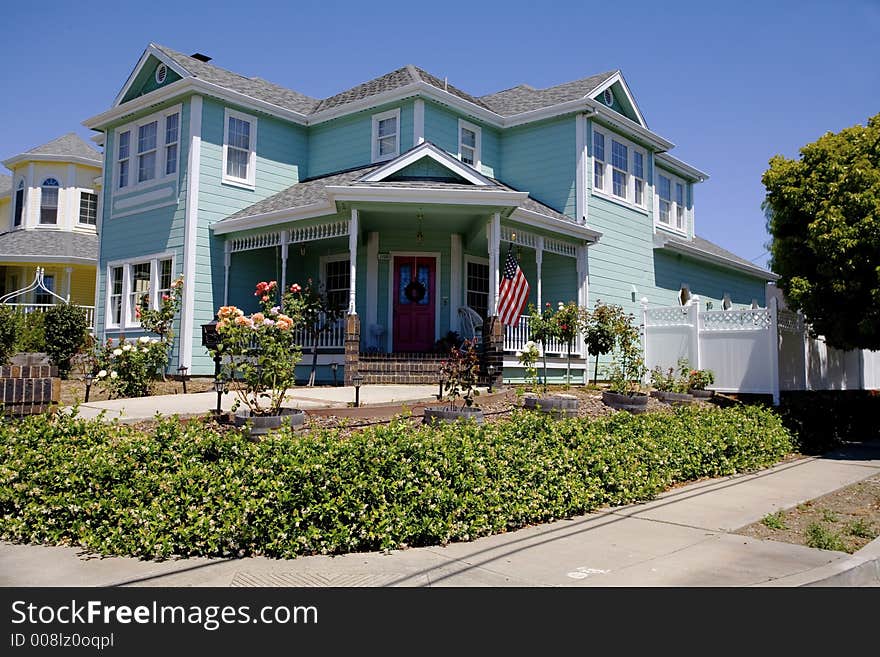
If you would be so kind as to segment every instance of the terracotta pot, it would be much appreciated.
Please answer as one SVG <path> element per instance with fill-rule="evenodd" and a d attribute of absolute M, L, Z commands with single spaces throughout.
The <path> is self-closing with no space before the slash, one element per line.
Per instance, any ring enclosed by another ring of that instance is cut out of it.
<path fill-rule="evenodd" d="M 609 391 L 603 391 L 602 396 L 603 403 L 612 408 L 620 410 L 625 410 L 634 414 L 642 413 L 647 410 L 648 395 L 641 393 L 622 394 Z"/>
<path fill-rule="evenodd" d="M 249 421 L 251 424 L 250 432 L 251 436 L 258 436 L 267 434 L 271 431 L 279 428 L 283 426 L 288 426 L 292 428 L 297 428 L 303 425 L 305 421 L 305 415 L 303 411 L 299 409 L 289 408 L 281 408 L 279 415 L 251 415 L 249 410 L 238 411 L 235 416 L 235 427 L 244 427 Z"/>
<path fill-rule="evenodd" d="M 571 417 L 576 417 L 578 414 L 578 398 L 572 395 L 561 394 L 557 395 L 547 396 L 528 395 L 524 397 L 523 408 L 551 414 L 554 418 Z"/>
<path fill-rule="evenodd" d="M 451 423 L 460 420 L 472 420 L 479 424 L 484 423 L 484 417 L 482 409 L 474 407 L 466 407 L 452 409 L 447 407 L 428 407 L 424 409 L 423 423 L 431 425 L 443 422 Z"/>

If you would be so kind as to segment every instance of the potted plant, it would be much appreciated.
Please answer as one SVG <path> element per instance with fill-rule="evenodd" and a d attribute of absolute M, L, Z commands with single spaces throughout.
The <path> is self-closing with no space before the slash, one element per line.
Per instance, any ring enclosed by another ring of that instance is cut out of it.
<path fill-rule="evenodd" d="M 686 404 L 691 403 L 695 400 L 688 392 L 689 382 L 688 377 L 690 369 L 686 358 L 680 358 L 676 366 L 664 370 L 658 365 L 651 372 L 651 384 L 654 389 L 650 395 L 667 403 L 676 404 Z"/>
<path fill-rule="evenodd" d="M 617 314 L 622 312 L 622 307 L 602 303 L 598 298 L 594 310 L 582 309 L 579 318 L 579 322 L 587 349 L 588 354 L 595 357 L 593 384 L 597 384 L 599 356 L 609 354 L 614 348 L 614 327 Z"/>
<path fill-rule="evenodd" d="M 479 357 L 473 340 L 464 340 L 460 347 L 450 349 L 449 356 L 441 365 L 442 387 L 448 405 L 425 408 L 423 420 L 424 424 L 434 424 L 440 422 L 453 422 L 459 419 L 472 419 L 480 425 L 484 419 L 482 409 L 474 405 L 474 399 L 478 395 L 477 384 L 479 373 Z M 456 404 L 460 397 L 461 405 Z"/>
<path fill-rule="evenodd" d="M 530 340 L 524 344 L 522 350 L 516 352 L 517 358 L 526 371 L 526 379 L 530 392 L 524 395 L 523 404 L 524 408 L 549 413 L 556 417 L 577 416 L 578 400 L 575 396 L 566 394 L 538 395 L 531 391 L 537 388 L 537 362 L 541 355 L 541 350 L 538 344 Z"/>
<path fill-rule="evenodd" d="M 641 391 L 641 382 L 645 372 L 645 367 L 641 349 L 639 329 L 633 324 L 633 315 L 627 315 L 620 311 L 613 323 L 614 344 L 612 365 L 608 368 L 609 390 L 603 391 L 602 398 L 605 404 L 614 408 L 637 413 L 644 412 L 647 407 L 648 395 Z"/>
<path fill-rule="evenodd" d="M 706 388 L 714 383 L 714 371 L 706 369 L 689 370 L 687 383 L 689 392 L 693 397 L 706 399 L 710 398 L 714 395 L 714 391 Z"/>
<path fill-rule="evenodd" d="M 546 392 L 547 386 L 547 367 L 546 356 L 548 344 L 557 334 L 557 324 L 554 320 L 550 302 L 545 304 L 543 312 L 539 311 L 533 304 L 529 304 L 528 309 L 528 313 L 530 317 L 530 335 L 531 339 L 539 343 L 541 347 L 541 355 L 543 363 L 542 379 L 544 391 Z"/>
<path fill-rule="evenodd" d="M 233 407 L 237 427 L 251 422 L 251 435 L 259 435 L 286 424 L 293 426 L 304 424 L 304 413 L 300 410 L 281 406 L 286 398 L 286 390 L 295 385 L 295 366 L 301 359 L 300 347 L 296 342 L 295 329 L 302 322 L 302 297 L 288 292 L 283 301 L 284 313 L 280 305 L 274 305 L 277 283 L 273 281 L 258 283 L 255 294 L 259 299 L 261 310 L 250 315 L 235 306 L 222 306 L 217 313 L 218 353 L 225 358 L 221 372 L 222 379 L 237 397 Z"/>
<path fill-rule="evenodd" d="M 571 381 L 570 373 L 571 371 L 571 355 L 573 343 L 577 336 L 578 332 L 580 314 L 580 309 L 577 304 L 571 301 L 566 304 L 560 301 L 557 305 L 557 310 L 553 317 L 556 328 L 555 332 L 559 339 L 565 342 L 567 349 L 566 385 L 570 387 Z"/>

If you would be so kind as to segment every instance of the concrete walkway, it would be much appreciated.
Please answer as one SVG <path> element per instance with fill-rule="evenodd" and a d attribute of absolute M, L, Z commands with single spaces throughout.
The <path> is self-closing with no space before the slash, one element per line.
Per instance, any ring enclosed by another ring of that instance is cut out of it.
<path fill-rule="evenodd" d="M 464 543 L 396 551 L 389 554 L 363 553 L 334 557 L 318 556 L 287 560 L 259 558 L 229 559 L 187 559 L 153 563 L 130 558 L 99 558 L 82 555 L 78 549 L 0 544 L 0 585 L 7 586 L 622 586 L 737 586 L 868 585 L 880 583 L 880 538 L 855 555 L 751 538 L 730 533 L 779 509 L 788 508 L 880 473 L 880 443 L 853 446 L 820 458 L 803 458 L 756 473 L 700 482 L 675 489 L 646 504 L 626 506 Z"/>
<path fill-rule="evenodd" d="M 123 422 L 132 422 L 153 418 L 157 413 L 164 416 L 177 415 L 182 417 L 205 414 L 216 408 L 217 396 L 215 392 L 200 392 L 200 393 L 165 395 L 92 402 L 79 405 L 79 416 L 91 419 L 99 416 L 103 412 L 106 420 L 118 419 Z M 434 385 L 367 385 L 360 388 L 360 405 L 375 405 L 435 400 L 439 387 Z M 288 390 L 289 398 L 284 405 L 303 409 L 332 408 L 345 408 L 355 400 L 355 388 L 350 387 L 332 387 L 296 388 Z M 229 410 L 236 399 L 234 394 L 228 393 L 222 397 L 222 409 Z"/>

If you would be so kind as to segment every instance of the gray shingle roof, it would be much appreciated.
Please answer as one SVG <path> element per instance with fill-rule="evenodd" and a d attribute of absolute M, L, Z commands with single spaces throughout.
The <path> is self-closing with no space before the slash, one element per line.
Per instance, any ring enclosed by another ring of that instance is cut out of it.
<path fill-rule="evenodd" d="M 609 71 L 603 73 L 542 89 L 537 89 L 529 85 L 521 85 L 495 93 L 481 96 L 480 100 L 491 109 L 500 115 L 511 115 L 546 107 L 584 97 L 618 71 Z"/>
<path fill-rule="evenodd" d="M 8 175 L 4 174 L 0 174 L 0 198 L 11 194 L 12 188 L 12 177 Z"/>
<path fill-rule="evenodd" d="M 71 132 L 44 144 L 31 149 L 26 152 L 27 154 L 48 155 L 73 156 L 93 160 L 99 164 L 103 162 L 103 155 L 76 134 Z"/>
<path fill-rule="evenodd" d="M 225 221 L 283 210 L 292 210 L 330 200 L 326 190 L 326 186 L 351 185 L 356 182 L 360 186 L 411 188 L 454 189 L 497 191 L 519 191 L 494 179 L 488 179 L 493 183 L 489 188 L 463 183 L 441 181 L 436 179 L 368 182 L 357 181 L 383 165 L 371 165 L 317 178 L 305 180 L 221 220 Z M 528 197 L 519 207 L 559 220 L 571 222 L 571 218 L 532 198 Z"/>
<path fill-rule="evenodd" d="M 666 241 L 675 244 L 679 244 L 705 253 L 712 256 L 719 257 L 744 266 L 764 271 L 771 276 L 776 277 L 773 273 L 766 270 L 752 262 L 740 257 L 716 244 L 704 238 L 695 235 L 692 240 L 671 236 L 666 237 Z"/>
<path fill-rule="evenodd" d="M 39 261 L 40 257 L 49 256 L 62 256 L 93 259 L 97 261 L 98 249 L 98 235 L 56 230 L 16 230 L 0 234 L 0 259 L 5 255 L 26 256 L 33 256 L 35 261 Z"/>
<path fill-rule="evenodd" d="M 280 86 L 257 77 L 246 77 L 189 56 L 164 46 L 151 44 L 195 77 L 235 91 L 259 100 L 271 103 L 280 107 L 304 114 L 314 112 L 319 100 Z"/>

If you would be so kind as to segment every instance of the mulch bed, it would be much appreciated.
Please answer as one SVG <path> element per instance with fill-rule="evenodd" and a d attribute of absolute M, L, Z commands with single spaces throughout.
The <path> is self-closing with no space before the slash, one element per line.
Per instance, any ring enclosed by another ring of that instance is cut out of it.
<path fill-rule="evenodd" d="M 739 529 L 737 533 L 758 538 L 815 547 L 817 535 L 829 538 L 831 542 L 821 546 L 827 549 L 835 549 L 852 553 L 862 548 L 880 533 L 880 474 L 819 498 L 805 502 L 793 508 L 770 514 L 760 521 Z M 813 524 L 814 530 L 807 531 Z M 838 542 L 834 545 L 835 536 Z"/>

